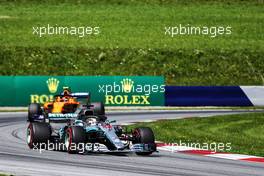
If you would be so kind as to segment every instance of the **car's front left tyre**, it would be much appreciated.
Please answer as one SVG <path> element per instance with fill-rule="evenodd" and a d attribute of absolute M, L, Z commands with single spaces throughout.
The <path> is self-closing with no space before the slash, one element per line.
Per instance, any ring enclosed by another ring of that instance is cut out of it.
<path fill-rule="evenodd" d="M 155 137 L 153 132 L 151 128 L 147 127 L 141 127 L 134 129 L 132 133 L 133 139 L 132 143 L 135 144 L 145 144 L 149 145 L 150 148 L 151 146 L 151 151 L 143 152 L 136 152 L 137 155 L 149 155 L 153 153 L 153 151 L 156 151 Z"/>
<path fill-rule="evenodd" d="M 84 147 L 83 149 L 86 139 L 85 134 L 86 134 L 83 128 L 84 127 L 78 126 L 71 126 L 67 128 L 65 132 L 65 137 L 64 142 L 67 152 L 73 154 L 73 153 L 77 153 L 84 150 Z"/>

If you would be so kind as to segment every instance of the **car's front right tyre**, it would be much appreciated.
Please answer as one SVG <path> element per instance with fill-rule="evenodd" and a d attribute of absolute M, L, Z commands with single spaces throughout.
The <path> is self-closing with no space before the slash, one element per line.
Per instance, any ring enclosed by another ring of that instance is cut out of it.
<path fill-rule="evenodd" d="M 26 134 L 26 138 L 28 146 L 31 149 L 36 149 L 41 147 L 42 146 L 46 145 L 49 139 L 50 139 L 51 133 L 50 125 L 46 123 L 40 122 L 33 122 L 29 123 Z"/>

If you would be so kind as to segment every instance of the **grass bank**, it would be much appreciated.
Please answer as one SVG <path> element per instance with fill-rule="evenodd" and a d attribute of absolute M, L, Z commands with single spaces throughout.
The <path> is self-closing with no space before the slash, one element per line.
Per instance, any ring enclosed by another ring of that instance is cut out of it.
<path fill-rule="evenodd" d="M 164 120 L 155 122 L 145 123 L 140 123 L 135 125 L 129 126 L 129 128 L 143 126 L 147 126 L 152 128 L 156 136 L 156 140 L 171 143 L 178 143 L 182 142 L 189 143 L 198 143 L 202 145 L 204 143 L 223 143 L 225 144 L 230 143 L 231 148 L 228 152 L 247 154 L 251 155 L 264 156 L 264 148 L 263 150 L 264 142 L 264 113 L 251 113 L 247 114 L 232 115 L 222 116 L 218 116 L 206 118 L 192 118 L 176 120 Z"/>
<path fill-rule="evenodd" d="M 154 3 L 148 3 L 144 5 L 122 4 L 118 5 L 107 2 L 103 3 L 80 4 L 68 3 L 63 3 L 55 5 L 51 3 L 23 3 L 19 4 L 15 3 L 1 3 L 0 10 L 0 42 L 2 46 L 47 47 L 54 47 L 52 46 L 65 47 L 108 48 L 132 48 L 187 49 L 249 49 L 256 50 L 263 49 L 264 42 L 263 27 L 263 5 L 252 3 L 233 3 L 219 2 L 215 4 L 200 3 L 198 6 L 196 3 L 186 3 L 188 4 L 177 3 L 165 5 L 160 5 L 154 1 L 148 1 Z M 205 27 L 231 27 L 231 34 L 227 35 L 217 35 L 215 38 L 210 35 L 176 35 L 172 37 L 169 35 L 165 35 L 165 27 L 179 27 L 180 23 L 182 26 Z M 33 27 L 46 27 L 49 25 L 53 27 L 80 27 L 84 26 L 99 27 L 101 32 L 97 35 L 88 35 L 84 37 L 78 37 L 78 35 L 45 35 L 41 37 L 34 32 Z"/>
<path fill-rule="evenodd" d="M 177 49 L 173 50 L 157 49 L 97 49 L 56 47 L 46 48 L 36 47 L 2 47 L 0 51 L 0 74 L 3 75 L 165 75 L 167 85 L 263 85 L 264 80 L 262 75 L 264 68 L 264 60 L 262 59 L 264 51 L 238 50 L 218 50 L 214 49 L 208 50 L 189 50 Z"/>
<path fill-rule="evenodd" d="M 263 58 L 264 48 L 263 5 L 262 1 L 246 1 L 235 0 L 231 2 L 224 0 L 191 0 L 187 2 L 182 0 L 177 1 L 169 0 L 131 0 L 123 1 L 119 0 L 99 1 L 91 0 L 87 1 L 63 0 L 56 1 L 46 0 L 40 3 L 35 0 L 18 0 L 14 1 L 0 1 L 0 75 L 165 75 L 167 84 L 182 85 L 263 85 L 264 62 Z M 181 25 L 185 26 L 205 26 L 209 27 L 218 26 L 230 26 L 232 30 L 231 35 L 219 35 L 215 37 L 208 35 L 177 35 L 173 37 L 165 34 L 165 27 L 173 27 Z M 100 27 L 100 34 L 81 37 L 74 35 L 47 35 L 40 37 L 33 33 L 33 27 L 42 27 L 48 25 L 53 26 L 76 27 L 85 26 Z"/>

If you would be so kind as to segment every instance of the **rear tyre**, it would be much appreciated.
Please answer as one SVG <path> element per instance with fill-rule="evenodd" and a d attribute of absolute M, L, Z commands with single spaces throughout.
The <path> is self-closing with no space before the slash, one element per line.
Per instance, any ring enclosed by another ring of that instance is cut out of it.
<path fill-rule="evenodd" d="M 139 127 L 141 128 L 136 128 L 132 133 L 133 139 L 135 139 L 131 142 L 134 144 L 139 143 L 148 144 L 152 146 L 153 146 L 153 150 L 155 151 L 156 150 L 155 139 L 154 134 L 151 128 L 147 127 Z M 137 155 L 149 155 L 153 153 L 153 151 L 149 151 L 151 152 L 136 152 Z"/>
<path fill-rule="evenodd" d="M 29 122 L 33 122 L 34 120 L 34 116 L 39 115 L 43 114 L 42 113 L 41 107 L 40 104 L 36 103 L 31 103 L 28 108 L 28 120 Z"/>
<path fill-rule="evenodd" d="M 49 125 L 50 124 L 39 122 L 33 122 L 35 123 L 31 123 L 28 125 L 26 137 L 27 141 L 27 143 L 30 149 L 36 149 L 40 148 L 42 149 L 47 147 L 47 143 L 50 138 L 51 134 L 51 129 Z"/>
<path fill-rule="evenodd" d="M 65 138 L 64 142 L 66 147 L 67 152 L 72 154 L 77 153 L 80 151 L 81 151 L 85 150 L 80 148 L 81 147 L 83 147 L 85 143 L 86 139 L 85 134 L 86 134 L 83 128 L 84 127 L 78 126 L 70 126 L 72 127 L 68 127 L 65 134 Z M 81 144 L 82 143 L 84 144 Z"/>

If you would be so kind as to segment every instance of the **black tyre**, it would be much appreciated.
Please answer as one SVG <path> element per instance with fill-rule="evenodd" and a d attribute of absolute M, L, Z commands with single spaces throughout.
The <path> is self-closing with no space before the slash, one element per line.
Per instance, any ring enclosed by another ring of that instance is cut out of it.
<path fill-rule="evenodd" d="M 103 116 L 105 115 L 105 108 L 103 103 L 101 102 L 94 102 L 96 103 L 92 103 L 93 107 L 94 115 Z"/>
<path fill-rule="evenodd" d="M 153 153 L 156 149 L 155 139 L 154 134 L 151 128 L 147 127 L 142 127 L 134 129 L 132 133 L 133 139 L 132 143 L 134 144 L 139 143 L 148 144 L 152 146 L 153 147 L 153 151 L 147 152 L 136 152 L 137 155 L 149 155 Z"/>
<path fill-rule="evenodd" d="M 36 103 L 31 103 L 28 108 L 28 118 L 29 122 L 33 122 L 34 120 L 34 116 L 37 115 L 41 115 L 42 113 L 41 107 L 40 104 Z"/>
<path fill-rule="evenodd" d="M 64 144 L 65 142 L 66 149 L 68 153 L 79 153 L 77 152 L 85 150 L 80 148 L 81 147 L 85 145 L 80 145 L 81 143 L 85 144 L 86 138 L 85 136 L 86 134 L 83 128 L 84 127 L 76 126 L 70 126 L 72 127 L 68 127 L 66 130 Z"/>
<path fill-rule="evenodd" d="M 27 130 L 27 143 L 30 149 L 36 149 L 41 147 L 43 149 L 46 145 L 49 139 L 50 139 L 51 133 L 51 129 L 49 124 L 40 122 L 29 123 Z"/>

